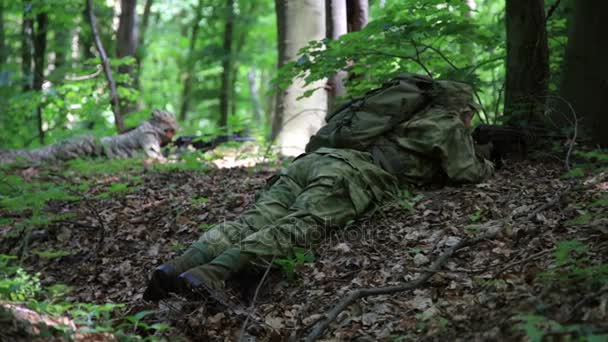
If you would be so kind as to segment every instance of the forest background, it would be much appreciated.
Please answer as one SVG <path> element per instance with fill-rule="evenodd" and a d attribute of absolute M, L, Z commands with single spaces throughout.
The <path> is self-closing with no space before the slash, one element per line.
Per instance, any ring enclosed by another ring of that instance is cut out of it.
<path fill-rule="evenodd" d="M 278 143 L 288 155 L 287 145 L 303 146 L 310 135 L 321 125 L 323 116 L 336 101 L 361 94 L 398 73 L 414 72 L 473 83 L 484 109 L 478 120 L 485 123 L 508 122 L 522 126 L 542 124 L 572 132 L 575 120 L 594 130 L 595 142 L 607 144 L 601 129 L 606 123 L 605 107 L 606 67 L 601 62 L 606 54 L 605 37 L 601 37 L 601 14 L 580 1 L 464 0 L 321 1 L 311 2 L 230 0 L 226 1 L 122 0 L 57 0 L 1 1 L 0 6 L 0 123 L 2 148 L 27 148 L 55 142 L 80 133 L 110 135 L 143 121 L 153 107 L 175 111 L 184 129 L 182 134 L 216 134 L 243 131 Z M 117 86 L 118 108 L 112 106 L 112 93 L 103 72 L 91 25 L 91 6 L 102 45 L 108 55 Z M 297 74 L 306 75 L 306 83 L 291 80 Z"/>
<path fill-rule="evenodd" d="M 366 332 L 355 319 L 336 328 L 347 339 L 363 331 L 376 339 L 384 334 L 382 321 L 395 326 L 396 338 L 430 336 L 508 339 L 516 330 L 537 342 L 545 336 L 605 336 L 608 271 L 605 255 L 608 196 L 607 154 L 594 148 L 607 146 L 608 60 L 608 1 L 596 0 L 169 0 L 0 0 L 0 149 L 35 148 L 81 134 L 114 135 L 147 120 L 153 107 L 175 112 L 182 129 L 178 134 L 214 136 L 236 132 L 279 147 L 283 155 L 297 155 L 334 105 L 349 97 L 361 95 L 402 72 L 412 72 L 474 84 L 477 99 L 484 107 L 476 123 L 512 125 L 550 138 L 552 149 L 540 151 L 547 160 L 506 164 L 488 183 L 433 192 L 401 192 L 401 197 L 367 220 L 398 236 L 397 242 L 349 240 L 343 244 L 322 246 L 315 262 L 306 254 L 279 261 L 293 283 L 284 288 L 281 277 L 275 277 L 272 299 L 253 308 L 269 323 L 285 322 L 282 337 L 311 328 L 303 320 L 321 316 L 336 298 L 336 282 L 352 288 L 384 285 L 399 265 L 414 271 L 434 259 L 435 246 L 458 237 L 468 241 L 492 224 L 519 217 L 501 239 L 482 239 L 487 245 L 455 256 L 458 276 L 449 289 L 443 276 L 414 295 L 368 305 L 372 315 L 353 305 L 351 317 L 369 317 Z M 55 318 L 69 315 L 84 331 L 125 335 L 136 333 L 151 339 L 160 336 L 228 337 L 258 322 L 237 319 L 242 308 L 210 315 L 199 307 L 177 310 L 172 320 L 139 299 L 150 269 L 180 252 L 202 232 L 221 220 L 234 218 L 254 201 L 254 195 L 281 163 L 272 162 L 251 168 L 217 169 L 207 161 L 215 156 L 195 154 L 184 163 L 145 165 L 139 160 L 78 160 L 62 165 L 0 170 L 0 324 L 21 328 L 3 314 L 21 304 Z M 445 298 L 447 313 L 430 312 Z M 302 302 L 318 303 L 311 307 L 297 306 Z"/>

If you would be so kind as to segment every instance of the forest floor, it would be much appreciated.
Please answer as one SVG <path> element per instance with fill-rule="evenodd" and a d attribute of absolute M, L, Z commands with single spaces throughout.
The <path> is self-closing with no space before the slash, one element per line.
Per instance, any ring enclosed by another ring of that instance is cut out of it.
<path fill-rule="evenodd" d="M 200 297 L 183 298 L 176 296 L 156 304 L 141 300 L 150 271 L 178 254 L 212 224 L 234 218 L 244 211 L 277 167 L 265 166 L 196 170 L 133 169 L 114 174 L 90 175 L 61 166 L 8 171 L 28 181 L 54 182 L 78 191 L 79 200 L 51 200 L 43 211 L 66 215 L 33 231 L 25 249 L 22 235 L 10 233 L 32 213 L 16 213 L 2 207 L 0 214 L 11 219 L 0 224 L 0 253 L 16 255 L 25 250 L 24 267 L 30 273 L 40 272 L 42 286 L 64 283 L 72 288 L 66 300 L 91 303 L 126 303 L 115 316 L 130 315 L 145 310 L 156 310 L 142 319 L 148 324 L 167 322 L 172 327 L 158 334 L 174 340 L 236 340 L 247 320 L 245 338 L 276 341 L 305 337 L 333 306 L 353 290 L 401 284 L 419 278 L 444 251 L 460 242 L 495 228 L 499 235 L 455 252 L 428 282 L 411 291 L 366 297 L 345 308 L 325 333 L 325 339 L 369 341 L 448 340 L 511 340 L 524 338 L 595 336 L 608 333 L 608 174 L 605 168 L 566 179 L 562 163 L 510 162 L 488 181 L 477 185 L 414 190 L 395 203 L 388 204 L 344 230 L 334 230 L 305 257 L 283 261 L 283 267 L 272 268 L 266 277 L 248 275 L 230 284 L 224 300 Z"/>

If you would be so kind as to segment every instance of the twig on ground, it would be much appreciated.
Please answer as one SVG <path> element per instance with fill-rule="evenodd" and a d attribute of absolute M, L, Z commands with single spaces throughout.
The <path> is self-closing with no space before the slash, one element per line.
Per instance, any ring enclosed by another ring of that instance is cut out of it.
<path fill-rule="evenodd" d="M 239 336 L 238 341 L 243 341 L 243 338 L 246 331 L 247 326 L 252 315 L 255 309 L 255 305 L 259 292 L 267 277 L 274 261 L 276 256 L 273 256 L 272 260 L 268 264 L 264 273 L 256 289 L 251 303 L 249 309 L 249 313 L 247 317 L 242 326 Z"/>
<path fill-rule="evenodd" d="M 417 288 L 425 283 L 444 266 L 450 257 L 459 250 L 493 238 L 504 228 L 504 223 L 499 229 L 483 234 L 476 238 L 463 240 L 458 243 L 439 256 L 429 269 L 418 278 L 416 280 L 399 285 L 374 288 L 364 288 L 353 291 L 345 298 L 343 299 L 328 312 L 325 319 L 315 325 L 313 329 L 306 339 L 307 342 L 315 341 L 322 336 L 331 323 L 337 318 L 340 313 L 357 300 L 368 296 L 390 294 L 412 290 Z"/>
<path fill-rule="evenodd" d="M 553 249 L 547 249 L 549 250 L 544 250 L 517 261 L 510 263 L 504 266 L 495 273 L 492 277 L 492 279 L 494 279 L 498 278 L 501 274 L 515 266 L 534 260 L 540 257 L 553 251 Z M 489 288 L 491 285 L 489 284 L 485 284 L 487 285 L 482 286 L 481 290 L 485 290 Z"/>
<path fill-rule="evenodd" d="M 568 321 L 571 320 L 575 313 L 584 305 L 588 302 L 604 294 L 604 293 L 608 293 L 608 286 L 604 286 L 598 291 L 592 293 L 588 295 L 581 300 L 576 304 L 574 306 L 569 312 L 566 320 Z"/>
<path fill-rule="evenodd" d="M 574 121 L 573 125 L 574 127 L 573 136 L 571 140 L 569 141 L 569 145 L 565 160 L 565 166 L 567 171 L 570 171 L 570 157 L 577 139 L 578 135 L 578 118 L 576 114 L 576 113 L 569 102 L 568 104 L 571 109 L 572 114 L 574 117 Z"/>

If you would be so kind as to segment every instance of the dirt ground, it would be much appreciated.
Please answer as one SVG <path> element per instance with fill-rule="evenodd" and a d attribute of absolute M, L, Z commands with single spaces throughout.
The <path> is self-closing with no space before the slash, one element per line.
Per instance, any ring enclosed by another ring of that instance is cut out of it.
<path fill-rule="evenodd" d="M 569 180 L 562 177 L 562 165 L 520 162 L 507 165 L 490 180 L 482 184 L 436 189 L 418 189 L 402 201 L 388 204 L 347 228 L 328 232 L 322 242 L 312 248 L 314 261 L 295 265 L 293 277 L 288 277 L 284 269 L 272 269 L 267 277 L 246 275 L 232 282 L 223 301 L 208 296 L 174 297 L 158 304 L 143 302 L 142 295 L 150 272 L 154 267 L 175 256 L 212 224 L 236 217 L 249 205 L 276 169 L 263 167 L 222 169 L 206 171 L 145 172 L 137 186 L 126 194 L 105 199 L 94 196 L 114 181 L 129 179 L 127 174 L 100 179 L 76 202 L 53 202 L 47 210 L 59 213 L 71 213 L 75 216 L 47 227 L 47 232 L 28 246 L 32 250 L 65 250 L 71 255 L 48 260 L 32 254 L 26 260 L 26 269 L 40 273 L 43 285 L 63 283 L 73 287 L 69 300 L 99 303 L 127 303 L 123 314 L 147 310 L 159 310 L 145 319 L 150 322 L 169 322 L 173 327 L 164 335 L 173 339 L 235 341 L 247 320 L 244 336 L 250 339 L 276 341 L 305 337 L 313 326 L 341 299 L 356 289 L 400 284 L 418 278 L 440 254 L 463 239 L 471 238 L 493 227 L 501 227 L 497 237 L 457 251 L 429 282 L 412 291 L 364 298 L 347 307 L 325 333 L 326 339 L 367 341 L 448 340 L 516 340 L 525 337 L 522 325 L 526 318 L 543 316 L 562 325 L 583 325 L 596 332 L 608 332 L 606 280 L 597 284 L 585 277 L 572 276 L 556 258 L 560 241 L 579 241 L 588 247 L 567 261 L 581 269 L 606 263 L 608 246 L 606 205 L 590 205 L 608 193 L 606 174 Z M 16 243 L 5 239 L 1 244 L 2 253 L 15 253 Z M 558 338 L 571 334 L 556 328 L 548 334 Z M 594 219 L 576 223 L 583 212 L 594 214 Z M 61 180 L 78 183 L 79 177 Z M 608 278 L 608 269 L 598 273 Z M 45 177 L 53 177 L 52 170 Z"/>

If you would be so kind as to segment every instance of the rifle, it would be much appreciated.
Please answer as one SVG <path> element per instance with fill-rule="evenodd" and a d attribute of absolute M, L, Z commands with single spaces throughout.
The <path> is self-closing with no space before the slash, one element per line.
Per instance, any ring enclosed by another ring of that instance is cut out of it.
<path fill-rule="evenodd" d="M 476 145 L 484 145 L 491 144 L 490 160 L 499 168 L 503 166 L 503 159 L 510 158 L 526 159 L 529 147 L 533 142 L 535 136 L 527 129 L 511 126 L 488 125 L 482 124 L 475 128 L 472 134 L 473 139 Z"/>
<path fill-rule="evenodd" d="M 214 138 L 207 136 L 181 136 L 176 139 L 172 144 L 179 149 L 185 149 L 191 146 L 195 149 L 205 152 L 214 149 L 219 145 L 231 141 L 243 142 L 248 141 L 254 141 L 257 139 L 254 137 L 243 137 L 238 133 L 234 134 L 227 135 L 221 135 Z"/>

